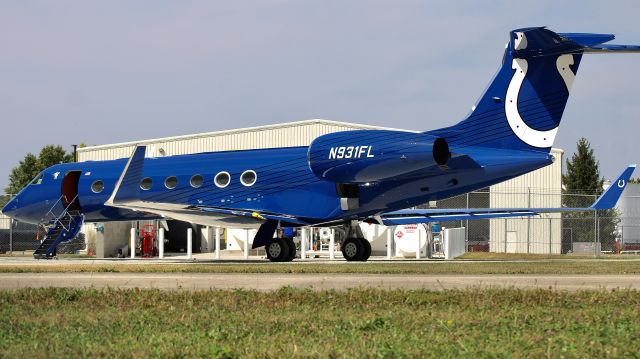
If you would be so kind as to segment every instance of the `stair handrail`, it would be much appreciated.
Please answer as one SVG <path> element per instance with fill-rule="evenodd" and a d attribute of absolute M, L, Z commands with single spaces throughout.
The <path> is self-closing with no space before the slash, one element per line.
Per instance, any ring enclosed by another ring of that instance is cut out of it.
<path fill-rule="evenodd" d="M 50 216 L 51 214 L 52 219 L 48 221 L 50 221 L 58 217 L 57 216 L 54 212 L 53 213 L 55 207 L 64 199 L 62 198 L 66 199 L 66 196 L 63 194 L 58 198 L 50 208 L 43 218 L 42 217 L 41 222 L 44 223 Z"/>
<path fill-rule="evenodd" d="M 48 217 L 50 213 L 54 218 L 52 220 L 54 224 L 58 224 L 63 227 L 62 228 L 68 232 L 70 228 L 67 228 L 61 220 L 63 217 L 67 215 L 71 206 L 75 202 L 78 197 L 78 193 L 75 196 L 63 210 L 60 215 L 56 215 L 53 211 L 53 210 L 58 203 L 64 198 L 66 201 L 66 196 L 62 195 L 51 208 L 47 214 Z"/>

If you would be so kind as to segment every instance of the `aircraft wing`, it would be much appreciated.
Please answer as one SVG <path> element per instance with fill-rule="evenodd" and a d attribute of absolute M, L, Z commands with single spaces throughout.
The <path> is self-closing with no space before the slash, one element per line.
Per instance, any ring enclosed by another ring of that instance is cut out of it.
<path fill-rule="evenodd" d="M 222 208 L 201 206 L 191 206 L 161 202 L 157 202 L 139 201 L 125 201 L 106 204 L 113 207 L 132 210 L 156 215 L 160 217 L 213 226 L 218 225 L 222 222 L 233 227 L 234 225 L 240 228 L 257 228 L 264 222 L 268 220 L 279 221 L 285 224 L 306 225 L 310 224 L 298 218 L 284 214 Z"/>
<path fill-rule="evenodd" d="M 631 177 L 635 169 L 636 165 L 629 165 L 622 173 L 611 185 L 590 207 L 580 208 L 489 208 L 451 209 L 425 209 L 403 210 L 384 213 L 379 216 L 378 221 L 385 225 L 398 225 L 448 221 L 459 220 L 475 220 L 482 219 L 533 216 L 545 213 L 603 210 L 610 209 L 614 207 Z"/>
<path fill-rule="evenodd" d="M 308 225 L 309 223 L 295 217 L 284 214 L 222 208 L 205 206 L 197 206 L 160 202 L 142 201 L 138 195 L 138 188 L 142 175 L 143 164 L 147 146 L 137 145 L 129 159 L 110 197 L 104 204 L 108 206 L 147 213 L 165 218 L 169 218 L 206 225 L 218 225 L 222 222 L 230 226 L 237 226 L 242 228 L 253 227 L 258 227 L 267 220 L 271 220 L 298 225 Z"/>

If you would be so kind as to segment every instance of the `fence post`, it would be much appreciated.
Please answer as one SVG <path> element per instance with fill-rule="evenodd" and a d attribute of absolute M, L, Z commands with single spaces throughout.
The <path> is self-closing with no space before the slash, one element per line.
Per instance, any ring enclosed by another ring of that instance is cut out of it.
<path fill-rule="evenodd" d="M 594 256 L 597 257 L 598 255 L 597 247 L 598 239 L 598 232 L 597 234 L 598 226 L 598 212 L 599 211 L 595 210 L 594 219 L 595 219 L 594 226 Z"/>
<path fill-rule="evenodd" d="M 164 248 L 165 232 L 164 228 L 160 228 L 159 230 L 158 241 L 158 255 L 159 259 L 163 259 L 164 257 Z"/>
<path fill-rule="evenodd" d="M 597 241 L 600 245 L 600 254 L 602 251 L 602 242 L 600 238 L 600 226 L 598 212 L 596 209 L 596 227 Z"/>
<path fill-rule="evenodd" d="M 469 231 L 469 221 L 467 218 L 465 225 L 465 252 L 468 251 Z M 469 209 L 470 203 L 470 197 L 469 199 L 470 193 L 467 193 L 466 196 L 466 209 Z"/>
<path fill-rule="evenodd" d="M 187 227 L 187 259 L 192 259 L 192 246 L 193 234 L 193 230 L 190 226 L 188 229 Z"/>
<path fill-rule="evenodd" d="M 531 216 L 527 216 L 527 253 L 529 254 L 531 251 L 530 247 L 531 245 L 531 231 L 530 233 Z M 527 186 L 528 200 L 527 208 L 531 208 L 531 188 Z"/>
<path fill-rule="evenodd" d="M 301 230 L 301 236 L 300 234 L 301 240 L 301 247 L 300 245 L 301 251 L 301 260 L 306 260 L 306 248 L 307 232 L 307 228 L 305 227 L 304 226 Z"/>
<path fill-rule="evenodd" d="M 335 231 L 332 227 L 332 229 L 330 229 L 330 233 L 329 250 L 329 256 L 330 260 L 334 260 L 335 258 Z"/>
<path fill-rule="evenodd" d="M 130 230 L 130 258 L 135 258 L 136 242 L 136 228 L 132 227 Z"/>
<path fill-rule="evenodd" d="M 549 253 L 551 256 L 552 252 L 552 218 L 549 218 Z"/>
<path fill-rule="evenodd" d="M 624 225 L 620 226 L 620 234 L 619 241 L 620 247 L 618 254 L 622 254 L 622 252 L 624 249 Z"/>
<path fill-rule="evenodd" d="M 508 220 L 505 216 L 504 221 L 504 253 L 507 253 L 507 231 L 507 220 Z"/>
<path fill-rule="evenodd" d="M 386 259 L 390 260 L 392 257 L 392 243 L 393 231 L 391 226 L 387 228 L 387 234 L 386 238 L 387 246 L 387 252 Z"/>
<path fill-rule="evenodd" d="M 10 224 L 9 222 L 10 227 L 9 232 L 9 253 L 12 254 L 13 250 L 13 219 L 11 218 L 9 218 Z"/>
<path fill-rule="evenodd" d="M 221 231 L 220 227 L 216 227 L 215 230 L 215 259 L 220 259 L 220 254 L 221 236 Z"/>
<path fill-rule="evenodd" d="M 249 245 L 248 245 L 250 234 L 250 230 L 247 229 L 246 232 L 246 237 L 244 242 L 243 257 L 244 259 L 248 259 L 249 257 Z"/>

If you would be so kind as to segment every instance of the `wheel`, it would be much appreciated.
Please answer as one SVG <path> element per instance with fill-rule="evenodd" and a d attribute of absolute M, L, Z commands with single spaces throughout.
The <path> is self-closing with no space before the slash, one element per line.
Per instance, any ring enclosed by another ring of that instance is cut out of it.
<path fill-rule="evenodd" d="M 284 260 L 288 262 L 292 261 L 295 258 L 297 251 L 295 243 L 294 243 L 293 239 L 289 238 L 285 238 L 284 241 L 288 246 L 289 250 L 289 257 Z"/>
<path fill-rule="evenodd" d="M 372 248 L 370 242 L 366 239 L 362 238 L 360 239 L 359 239 L 362 243 L 364 247 L 362 258 L 360 258 L 360 261 L 367 261 L 369 258 L 371 254 Z"/>
<path fill-rule="evenodd" d="M 363 256 L 365 249 L 365 245 L 359 239 L 355 238 L 348 238 L 344 240 L 341 246 L 341 250 L 344 257 L 347 261 L 356 261 L 360 260 Z"/>
<path fill-rule="evenodd" d="M 289 247 L 285 240 L 281 238 L 274 238 L 266 247 L 266 251 L 268 259 L 273 262 L 282 262 L 286 260 L 289 256 Z"/>

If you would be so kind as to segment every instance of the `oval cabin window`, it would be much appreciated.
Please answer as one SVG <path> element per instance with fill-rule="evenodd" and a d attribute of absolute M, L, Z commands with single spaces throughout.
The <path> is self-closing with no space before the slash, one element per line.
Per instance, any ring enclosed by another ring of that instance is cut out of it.
<path fill-rule="evenodd" d="M 245 186 L 250 186 L 254 185 L 257 179 L 257 176 L 255 171 L 251 170 L 246 170 L 248 171 L 243 172 L 240 179 L 242 184 Z"/>
<path fill-rule="evenodd" d="M 172 189 L 176 188 L 178 184 L 178 181 L 177 177 L 173 176 L 170 176 L 166 178 L 164 183 L 166 188 L 168 189 Z"/>
<path fill-rule="evenodd" d="M 152 185 L 152 179 L 147 177 L 147 178 L 142 179 L 140 183 L 140 188 L 143 190 L 147 190 L 151 189 Z"/>
<path fill-rule="evenodd" d="M 202 186 L 203 182 L 203 176 L 198 174 L 191 177 L 190 182 L 191 187 L 196 188 L 198 188 Z"/>
<path fill-rule="evenodd" d="M 216 186 L 220 188 L 223 188 L 229 185 L 230 181 L 230 176 L 228 172 L 220 172 L 215 176 L 214 181 Z"/>
<path fill-rule="evenodd" d="M 92 183 L 91 188 L 92 191 L 97 194 L 97 193 L 101 193 L 104 189 L 104 184 L 102 180 L 97 180 Z"/>

